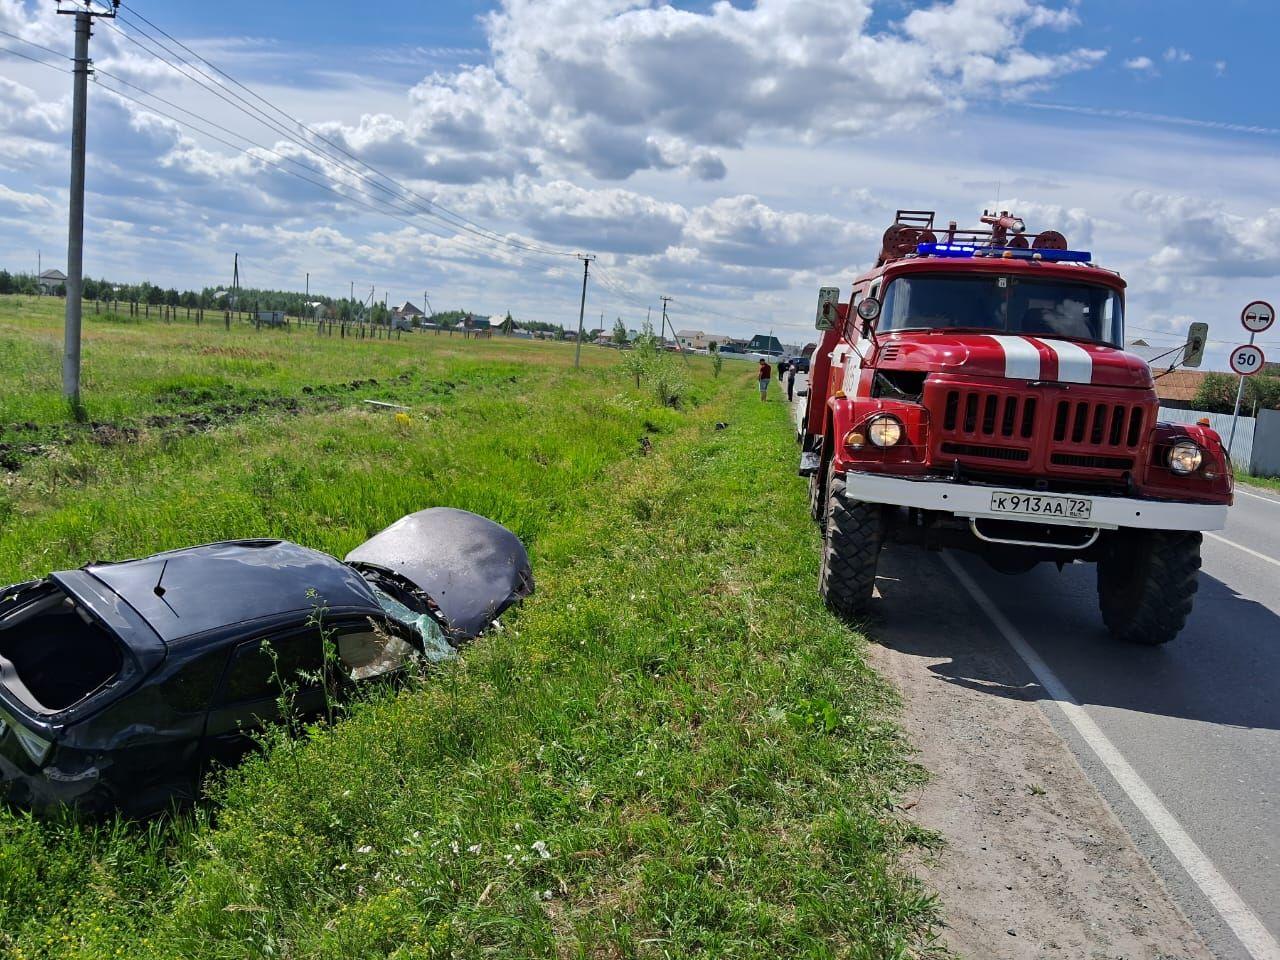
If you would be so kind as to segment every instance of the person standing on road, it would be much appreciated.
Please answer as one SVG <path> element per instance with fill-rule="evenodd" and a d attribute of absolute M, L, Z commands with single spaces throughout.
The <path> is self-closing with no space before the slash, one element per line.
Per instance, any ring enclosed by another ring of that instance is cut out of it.
<path fill-rule="evenodd" d="M 781 387 L 784 379 L 784 374 L 788 366 L 788 364 L 785 358 L 779 358 L 776 362 L 778 379 Z"/>
<path fill-rule="evenodd" d="M 793 362 L 788 364 L 786 374 L 786 381 L 787 399 L 789 403 L 794 401 L 794 388 L 796 373 L 796 364 Z"/>
<path fill-rule="evenodd" d="M 769 384 L 772 378 L 772 371 L 768 362 L 762 358 L 759 363 L 758 372 L 758 383 L 760 395 L 760 400 L 763 402 L 767 400 L 767 392 Z"/>

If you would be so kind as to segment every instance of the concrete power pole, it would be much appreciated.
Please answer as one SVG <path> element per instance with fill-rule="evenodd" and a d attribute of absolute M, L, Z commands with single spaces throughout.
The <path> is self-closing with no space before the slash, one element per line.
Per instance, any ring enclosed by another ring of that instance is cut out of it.
<path fill-rule="evenodd" d="M 575 369 L 580 367 L 580 359 L 583 329 L 587 283 L 590 262 L 596 258 L 592 255 L 578 255 L 579 259 L 583 261 L 584 269 L 577 340 L 575 347 Z"/>
<path fill-rule="evenodd" d="M 89 46 L 93 18 L 97 16 L 114 17 L 120 0 L 113 0 L 108 10 L 93 10 L 87 4 L 64 9 L 60 0 L 58 14 L 73 15 L 75 19 L 75 48 L 73 64 L 73 97 L 66 300 L 62 378 L 63 395 L 78 409 L 80 402 L 81 332 L 83 277 L 83 239 L 87 114 L 87 82 L 90 69 Z"/>

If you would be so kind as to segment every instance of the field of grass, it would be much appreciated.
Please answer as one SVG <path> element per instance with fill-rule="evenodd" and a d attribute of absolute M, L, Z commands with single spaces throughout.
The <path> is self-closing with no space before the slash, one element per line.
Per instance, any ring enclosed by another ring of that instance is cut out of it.
<path fill-rule="evenodd" d="M 930 953 L 937 905 L 903 865 L 934 842 L 897 814 L 894 800 L 920 777 L 895 725 L 893 698 L 859 656 L 863 640 L 824 611 L 815 593 L 816 546 L 782 403 L 759 404 L 749 371 L 714 377 L 704 357 L 694 359 L 676 408 L 622 371 L 613 352 L 584 347 L 584 370 L 572 370 L 573 345 L 434 337 L 350 343 L 292 334 L 86 320 L 89 419 L 112 429 L 74 424 L 56 396 L 56 317 L 0 299 L 0 405 L 5 421 L 61 431 L 0 479 L 0 582 L 59 568 L 231 536 L 281 536 L 340 554 L 406 512 L 439 503 L 479 511 L 508 525 L 529 544 L 539 591 L 503 627 L 398 693 L 376 692 L 298 742 L 276 737 L 272 749 L 225 776 L 197 811 L 146 824 L 78 824 L 0 812 L 0 955 L 100 957 L 909 957 Z M 168 417 L 165 397 L 200 418 L 232 396 L 260 399 L 203 421 Z M 407 421 L 360 403 L 370 396 L 411 407 Z"/>

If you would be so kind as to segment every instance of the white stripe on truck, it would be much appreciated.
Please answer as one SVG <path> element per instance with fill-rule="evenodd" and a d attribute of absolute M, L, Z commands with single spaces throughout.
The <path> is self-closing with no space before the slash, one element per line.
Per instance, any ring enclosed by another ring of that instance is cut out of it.
<path fill-rule="evenodd" d="M 1041 378 L 1041 358 L 1038 348 L 1027 339 L 1015 336 L 987 335 L 1002 348 L 1005 359 L 1005 377 L 1012 379 L 1037 380 Z"/>
<path fill-rule="evenodd" d="M 1068 341 L 1044 340 L 1045 345 L 1056 354 L 1058 362 L 1058 382 L 1091 383 L 1093 375 L 1093 364 L 1091 356 L 1087 351 L 1078 345 Z"/>

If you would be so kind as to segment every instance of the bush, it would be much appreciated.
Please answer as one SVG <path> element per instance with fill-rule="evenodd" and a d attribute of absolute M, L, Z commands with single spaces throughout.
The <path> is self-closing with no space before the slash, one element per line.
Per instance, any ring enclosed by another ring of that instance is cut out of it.
<path fill-rule="evenodd" d="M 1207 374 L 1196 393 L 1193 403 L 1197 409 L 1215 413 L 1233 413 L 1239 382 L 1235 375 L 1215 372 Z M 1256 408 L 1271 409 L 1280 409 L 1280 377 L 1257 375 L 1245 379 L 1242 401 L 1242 411 L 1248 413 Z"/>

